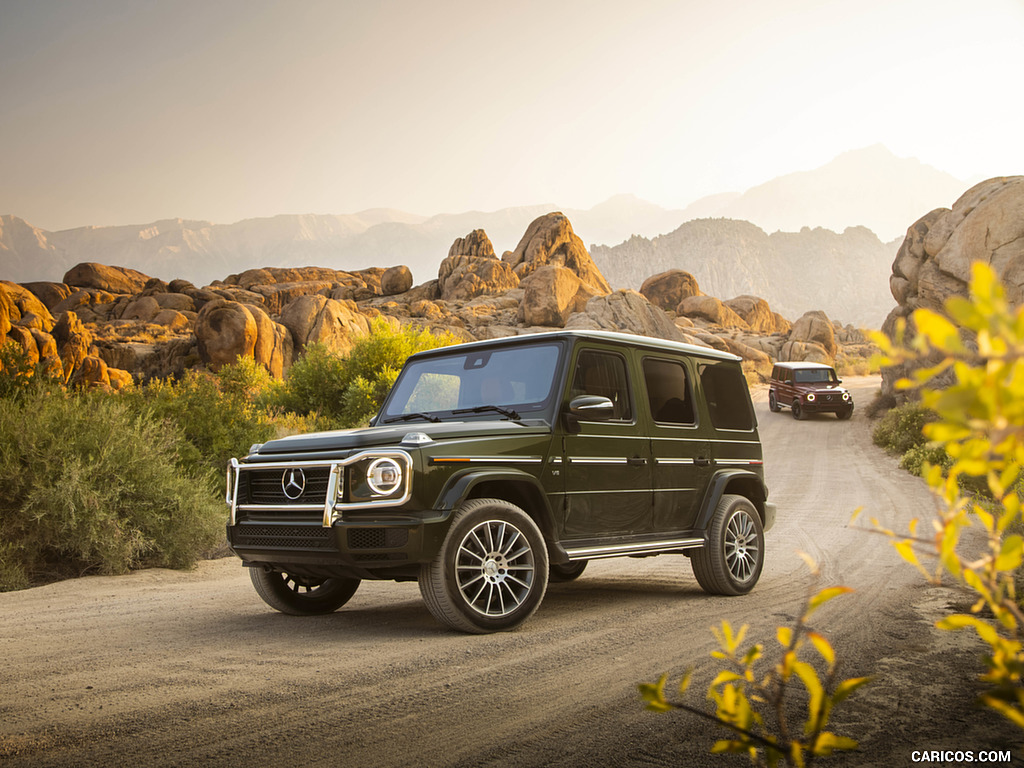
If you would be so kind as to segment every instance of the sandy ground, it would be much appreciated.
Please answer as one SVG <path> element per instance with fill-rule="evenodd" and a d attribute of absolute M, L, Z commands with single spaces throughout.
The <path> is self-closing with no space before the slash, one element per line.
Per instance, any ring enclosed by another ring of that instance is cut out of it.
<path fill-rule="evenodd" d="M 860 409 L 848 423 L 824 415 L 802 423 L 768 411 L 764 390 L 755 392 L 772 498 L 779 506 L 779 521 L 767 538 L 767 564 L 757 589 L 742 598 L 713 598 L 700 592 L 684 556 L 598 561 L 575 583 L 552 585 L 538 614 L 516 633 L 469 637 L 444 630 L 427 613 L 415 584 L 364 583 L 349 605 L 329 617 L 299 618 L 277 614 L 261 603 L 236 559 L 205 562 L 194 572 L 144 571 L 121 577 L 91 577 L 0 596 L 0 766 L 450 766 L 664 766 L 747 765 L 745 758 L 709 756 L 708 749 L 721 733 L 684 713 L 656 714 L 642 710 L 635 685 L 695 665 L 694 704 L 718 668 L 708 654 L 716 646 L 709 628 L 723 619 L 750 626 L 748 637 L 774 647 L 775 626 L 791 621 L 800 608 L 809 582 L 798 549 L 820 561 L 824 584 L 846 584 L 857 592 L 831 602 L 816 615 L 816 625 L 836 645 L 844 676 L 877 675 L 878 679 L 835 712 L 834 730 L 860 740 L 861 751 L 826 762 L 844 766 L 910 766 L 916 750 L 1012 750 L 1015 762 L 1024 759 L 1020 734 L 987 711 L 973 709 L 980 648 L 970 634 L 938 632 L 934 619 L 969 600 L 957 588 L 925 586 L 914 570 L 901 562 L 883 538 L 847 526 L 856 507 L 899 529 L 912 517 L 930 517 L 935 505 L 927 489 L 872 445 L 864 409 L 877 387 L 877 378 L 848 379 Z"/>

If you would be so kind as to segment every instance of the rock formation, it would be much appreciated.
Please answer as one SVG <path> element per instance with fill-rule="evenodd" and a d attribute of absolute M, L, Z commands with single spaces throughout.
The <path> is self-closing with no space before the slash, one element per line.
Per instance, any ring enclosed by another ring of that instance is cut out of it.
<path fill-rule="evenodd" d="M 804 318 L 792 327 L 757 296 L 743 295 L 724 301 L 702 293 L 693 275 L 675 269 L 644 280 L 643 291 L 611 290 L 564 215 L 551 212 L 532 221 L 515 250 L 497 258 L 487 234 L 479 229 L 455 240 L 435 279 L 415 287 L 405 266 L 345 272 L 322 267 L 253 268 L 199 288 L 184 280 L 165 282 L 131 270 L 89 263 L 69 269 L 64 282 L 0 283 L 0 335 L 18 344 L 32 361 L 41 361 L 71 385 L 119 388 L 131 380 L 180 375 L 191 367 L 217 368 L 247 356 L 280 378 L 308 344 L 322 343 L 343 355 L 359 337 L 369 334 L 373 317 L 384 317 L 393 325 L 412 325 L 452 334 L 460 340 L 484 339 L 560 328 L 612 330 L 692 343 L 730 351 L 764 369 L 773 359 L 833 359 L 847 337 L 861 344 L 853 330 L 834 327 L 824 315 Z"/>
<path fill-rule="evenodd" d="M 922 307 L 944 313 L 944 304 L 952 296 L 967 296 L 972 262 L 978 261 L 991 265 L 1006 288 L 1008 300 L 1016 307 L 1024 301 L 1024 176 L 994 178 L 977 184 L 962 195 L 950 209 L 936 209 L 925 215 L 910 227 L 892 265 L 890 290 L 898 306 L 892 310 L 881 329 L 891 337 L 899 318 L 908 318 L 915 309 Z M 901 366 L 883 370 L 883 393 L 897 401 L 903 396 L 894 389 L 894 382 L 906 375 L 906 370 Z"/>

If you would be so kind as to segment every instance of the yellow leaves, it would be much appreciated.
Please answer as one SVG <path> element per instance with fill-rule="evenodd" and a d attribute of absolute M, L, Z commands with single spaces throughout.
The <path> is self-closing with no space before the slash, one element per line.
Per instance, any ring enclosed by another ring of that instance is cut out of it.
<path fill-rule="evenodd" d="M 663 675 L 657 683 L 639 684 L 638 689 L 647 709 L 658 712 L 680 709 L 729 730 L 728 736 L 715 741 L 711 753 L 745 754 L 753 761 L 771 768 L 785 762 L 793 766 L 802 766 L 813 756 L 826 756 L 837 750 L 856 749 L 857 741 L 825 731 L 833 708 L 866 683 L 868 678 L 836 680 L 837 657 L 833 646 L 824 635 L 808 626 L 808 618 L 818 608 L 836 597 L 852 592 L 849 588 L 838 586 L 808 592 L 803 612 L 791 626 L 776 627 L 776 639 L 782 651 L 779 661 L 762 677 L 755 668 L 764 655 L 764 647 L 757 643 L 740 653 L 749 626 L 743 625 L 737 631 L 727 619 L 711 629 L 719 645 L 710 655 L 727 666 L 716 673 L 707 690 L 707 699 L 715 705 L 713 713 L 665 697 L 667 676 Z M 780 711 L 794 712 L 798 701 L 806 707 L 806 716 L 799 733 L 793 733 Z M 693 671 L 689 669 L 679 685 L 680 696 L 687 692 Z M 819 575 L 816 563 L 808 555 L 802 555 L 815 576 Z M 817 654 L 809 660 L 800 655 L 809 644 Z"/>
<path fill-rule="evenodd" d="M 805 617 L 809 617 L 819 607 L 825 603 L 841 595 L 853 592 L 851 588 L 843 586 L 838 586 L 824 589 L 819 592 L 810 599 L 807 609 L 805 613 Z"/>

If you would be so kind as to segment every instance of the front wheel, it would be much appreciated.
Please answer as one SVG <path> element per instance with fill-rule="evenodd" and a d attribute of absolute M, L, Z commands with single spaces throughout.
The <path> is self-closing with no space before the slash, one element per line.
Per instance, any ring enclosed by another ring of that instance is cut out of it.
<path fill-rule="evenodd" d="M 705 591 L 712 594 L 733 596 L 745 594 L 751 590 L 757 582 L 762 571 L 764 559 L 764 535 L 760 516 L 749 500 L 743 496 L 727 494 L 720 500 L 708 532 L 708 543 L 691 556 L 691 564 L 698 582 Z"/>
<path fill-rule="evenodd" d="M 548 582 L 548 556 L 543 536 L 534 521 L 518 506 L 499 499 L 475 499 L 466 502 L 455 512 L 451 527 L 436 559 L 422 566 L 419 578 L 420 591 L 428 608 L 437 620 L 455 630 L 477 634 L 511 630 L 519 626 L 534 613 L 542 601 Z"/>
<path fill-rule="evenodd" d="M 293 615 L 315 615 L 331 613 L 349 601 L 359 587 L 360 580 L 356 578 L 340 577 L 322 579 L 305 577 L 268 569 L 258 566 L 249 568 L 250 577 L 256 591 L 269 606 L 283 613 Z"/>
<path fill-rule="evenodd" d="M 854 408 L 850 407 L 836 412 L 836 415 L 839 420 L 847 420 L 851 418 L 853 414 L 853 409 Z"/>
<path fill-rule="evenodd" d="M 795 398 L 791 406 L 792 416 L 793 414 L 794 419 L 801 420 L 805 419 L 805 415 L 798 401 Z"/>

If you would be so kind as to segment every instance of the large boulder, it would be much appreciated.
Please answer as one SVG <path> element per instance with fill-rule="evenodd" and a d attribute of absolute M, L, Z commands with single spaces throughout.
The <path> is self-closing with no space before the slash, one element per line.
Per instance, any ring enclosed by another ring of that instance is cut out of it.
<path fill-rule="evenodd" d="M 589 301 L 584 310 L 571 316 L 564 326 L 568 329 L 576 328 L 581 329 L 616 331 L 676 341 L 684 341 L 685 337 L 662 309 L 653 306 L 638 292 L 630 290 L 620 290 L 608 295 L 597 295 Z"/>
<path fill-rule="evenodd" d="M 1007 298 L 1013 307 L 1024 303 L 1024 176 L 991 178 L 970 188 L 949 209 L 941 208 L 929 212 L 910 227 L 893 263 L 889 289 L 897 303 L 881 329 L 891 337 L 900 318 L 908 318 L 915 309 L 925 308 L 942 313 L 946 302 L 953 297 L 967 295 L 972 263 L 981 262 L 991 265 L 1006 289 Z M 906 395 L 895 390 L 895 382 L 909 373 L 904 366 L 893 366 L 882 371 L 882 393 L 898 401 Z"/>
<path fill-rule="evenodd" d="M 292 365 L 294 354 L 294 343 L 292 335 L 286 327 L 276 322 L 259 305 L 243 305 L 249 312 L 256 323 L 257 333 L 253 351 L 253 356 L 256 362 L 265 368 L 276 378 L 282 378 L 284 373 Z"/>
<path fill-rule="evenodd" d="M 197 316 L 195 332 L 200 356 L 203 362 L 215 370 L 226 364 L 234 364 L 239 357 L 252 357 L 258 334 L 258 326 L 250 311 L 244 306 L 238 303 L 221 299 L 205 304 Z"/>
<path fill-rule="evenodd" d="M 140 294 L 145 288 L 151 277 L 133 269 L 87 262 L 74 266 L 64 275 L 63 283 L 71 287 L 88 288 L 94 288 L 117 294 Z"/>
<path fill-rule="evenodd" d="M 547 265 L 562 266 L 574 272 L 585 283 L 591 286 L 597 294 L 606 295 L 612 292 L 610 286 L 586 250 L 582 240 L 575 234 L 567 217 L 558 211 L 540 217 L 533 221 L 514 250 L 503 254 L 502 259 L 521 280 L 541 267 Z"/>
<path fill-rule="evenodd" d="M 281 314 L 280 322 L 291 332 L 296 350 L 312 343 L 323 343 L 338 353 L 345 353 L 350 350 L 356 338 L 370 335 L 370 319 L 359 312 L 354 302 L 331 299 L 320 295 L 302 297 L 290 303 Z"/>
<path fill-rule="evenodd" d="M 789 333 L 791 326 L 786 320 L 776 313 L 772 312 L 767 301 L 757 296 L 743 295 L 723 302 L 726 306 L 742 318 L 752 331 L 769 334 L 778 333 Z"/>
<path fill-rule="evenodd" d="M 70 311 L 62 313 L 51 330 L 63 368 L 63 377 L 65 382 L 70 382 L 83 363 L 84 359 L 90 355 L 93 342 L 93 336 L 86 328 L 75 312 Z"/>
<path fill-rule="evenodd" d="M 36 295 L 26 288 L 10 281 L 2 280 L 0 284 L 10 300 L 10 304 L 4 307 L 12 324 L 18 324 L 23 316 L 30 313 L 39 318 L 44 329 L 48 331 L 53 328 L 55 321 L 53 316 L 49 310 Z"/>
<path fill-rule="evenodd" d="M 729 328 L 748 329 L 748 324 L 735 312 L 718 299 L 712 296 L 701 295 L 684 298 L 676 309 L 677 314 L 683 316 L 691 318 L 700 318 L 723 328 Z"/>
<path fill-rule="evenodd" d="M 794 323 L 787 342 L 783 346 L 779 358 L 784 361 L 801 361 L 818 362 L 831 364 L 835 359 L 837 348 L 834 326 L 823 311 L 809 311 Z"/>
<path fill-rule="evenodd" d="M 647 278 L 641 286 L 640 293 L 646 297 L 650 303 L 665 310 L 674 311 L 685 298 L 702 295 L 696 279 L 691 273 L 679 269 L 672 269 Z"/>
<path fill-rule="evenodd" d="M 468 300 L 483 295 L 499 295 L 517 287 L 521 279 L 512 271 L 510 266 L 496 257 L 491 243 L 484 230 L 478 229 L 463 238 L 456 239 L 439 268 L 438 283 L 441 298 L 445 300 Z"/>
<path fill-rule="evenodd" d="M 590 285 L 584 282 L 572 271 L 563 267 L 549 265 L 540 268 L 523 280 L 521 284 L 524 290 L 523 298 L 519 306 L 517 317 L 518 321 L 528 326 L 564 327 L 568 319 L 572 314 L 583 310 L 591 298 L 598 295 Z"/>

